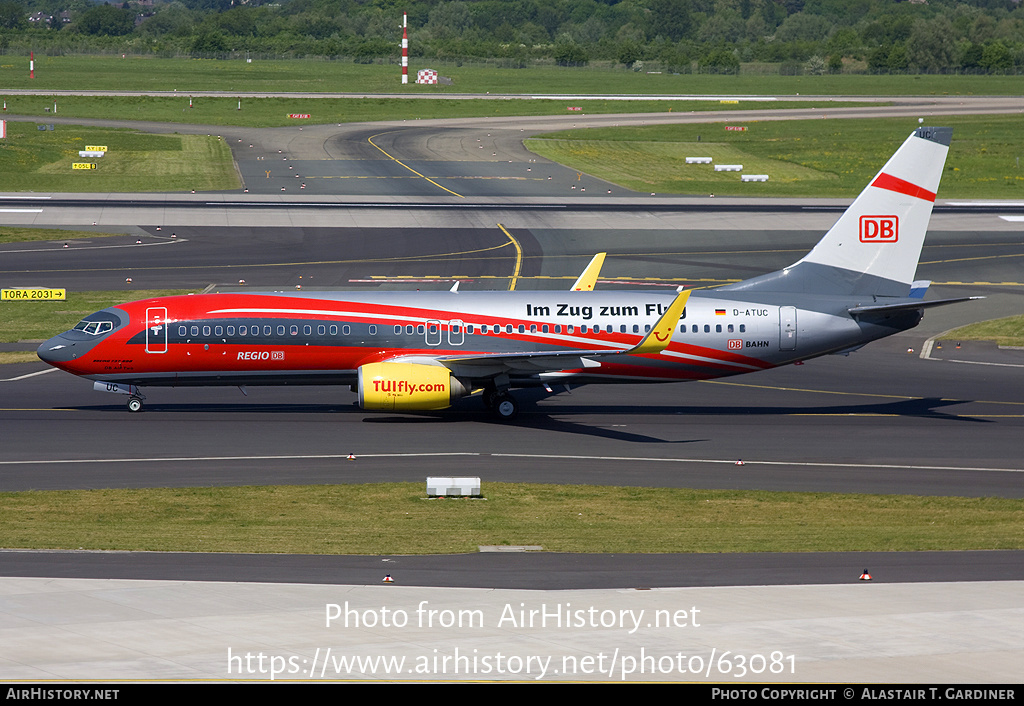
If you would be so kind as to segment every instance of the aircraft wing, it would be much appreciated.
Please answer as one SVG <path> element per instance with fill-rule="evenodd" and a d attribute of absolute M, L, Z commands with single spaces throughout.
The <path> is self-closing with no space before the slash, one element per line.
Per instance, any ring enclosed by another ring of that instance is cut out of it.
<path fill-rule="evenodd" d="M 443 355 L 429 358 L 452 369 L 466 367 L 473 369 L 468 371 L 481 376 L 496 375 L 509 371 L 540 372 L 592 367 L 597 367 L 599 363 L 589 359 L 595 356 L 651 355 L 660 353 L 669 345 L 675 327 L 681 317 L 691 290 L 684 290 L 679 293 L 665 312 L 642 340 L 635 346 L 629 349 L 570 349 L 555 351 L 482 353 Z"/>

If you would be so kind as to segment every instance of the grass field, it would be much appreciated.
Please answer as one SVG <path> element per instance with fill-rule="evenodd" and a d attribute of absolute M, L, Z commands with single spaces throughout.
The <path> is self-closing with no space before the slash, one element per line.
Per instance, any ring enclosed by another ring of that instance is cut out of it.
<path fill-rule="evenodd" d="M 570 94 L 666 94 L 941 95 L 1018 95 L 1021 80 L 1014 76 L 884 76 L 862 75 L 784 76 L 742 72 L 735 76 L 688 74 L 649 74 L 630 71 L 624 68 L 535 66 L 523 69 L 499 68 L 481 63 L 446 64 L 411 58 L 410 75 L 423 68 L 433 68 L 454 80 L 452 86 L 401 84 L 399 64 L 356 64 L 346 60 L 257 60 L 247 64 L 244 60 L 167 59 L 136 56 L 46 56 L 36 53 L 34 79 L 29 78 L 28 56 L 0 56 L 0 85 L 13 89 L 54 90 L 160 90 L 186 92 L 208 90 L 263 92 L 341 92 L 413 94 L 463 93 Z"/>
<path fill-rule="evenodd" d="M 128 301 L 187 293 L 182 290 L 138 290 L 134 291 L 113 291 L 67 292 L 67 300 L 39 301 L 0 301 L 0 342 L 8 343 L 17 341 L 46 339 L 71 328 L 86 315 L 107 307 Z"/>
<path fill-rule="evenodd" d="M 0 191 L 92 192 L 218 190 L 241 188 L 229 149 L 222 139 L 215 136 L 191 135 L 151 135 L 124 129 L 98 128 L 56 125 L 54 130 L 39 131 L 34 123 L 8 123 L 8 137 L 0 143 Z M 107 146 L 105 157 L 95 159 L 79 157 L 78 152 L 88 146 Z M 72 170 L 72 163 L 91 163 L 98 165 L 92 170 Z"/>
<path fill-rule="evenodd" d="M 6 243 L 59 240 L 98 238 L 111 237 L 125 234 L 122 233 L 113 233 L 75 230 L 53 229 L 0 225 L 0 244 Z"/>
<path fill-rule="evenodd" d="M 1004 318 L 981 322 L 960 328 L 943 335 L 943 340 L 989 340 L 994 341 L 1000 346 L 1024 347 L 1024 316 L 1013 316 Z"/>
<path fill-rule="evenodd" d="M 425 500 L 423 483 L 353 485 L 22 492 L 1 494 L 0 533 L 4 547 L 124 550 L 344 554 L 427 554 L 476 552 L 478 545 L 541 545 L 545 551 L 606 553 L 881 551 L 1024 549 L 1024 500 L 665 489 L 489 483 L 484 488 L 486 499 Z"/>
<path fill-rule="evenodd" d="M 818 120 L 730 123 L 749 127 L 745 132 L 725 131 L 725 124 L 651 126 L 564 131 L 526 140 L 527 147 L 542 156 L 640 192 L 770 196 L 856 196 L 918 124 L 913 119 Z M 1020 116 L 957 116 L 933 121 L 954 127 L 954 137 L 938 194 L 939 198 L 987 198 L 1018 199 L 1024 197 L 1024 172 L 1018 162 L 1024 155 L 1024 144 L 1019 140 Z M 771 180 L 761 183 L 742 183 L 737 172 L 714 172 L 711 165 L 685 165 L 685 156 L 714 156 L 717 163 L 743 163 L 745 173 L 768 174 Z"/>

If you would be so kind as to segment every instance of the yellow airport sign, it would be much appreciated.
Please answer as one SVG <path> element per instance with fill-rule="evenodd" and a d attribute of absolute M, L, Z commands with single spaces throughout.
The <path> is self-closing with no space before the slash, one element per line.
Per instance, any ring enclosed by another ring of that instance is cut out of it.
<path fill-rule="evenodd" d="M 5 301 L 31 301 L 54 300 L 66 300 L 66 290 L 62 288 L 5 288 L 0 291 L 0 300 Z"/>
<path fill-rule="evenodd" d="M 72 166 L 73 170 L 81 170 L 96 169 L 96 164 L 92 163 L 73 163 Z"/>
<path fill-rule="evenodd" d="M 84 151 L 104 151 L 102 152 L 108 151 L 107 146 L 90 146 L 88 145 L 84 147 Z"/>

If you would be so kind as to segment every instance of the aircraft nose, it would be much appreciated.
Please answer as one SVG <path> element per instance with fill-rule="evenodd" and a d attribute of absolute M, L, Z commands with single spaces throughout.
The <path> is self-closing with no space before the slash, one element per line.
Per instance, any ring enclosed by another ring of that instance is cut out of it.
<path fill-rule="evenodd" d="M 58 335 L 41 344 L 37 350 L 37 354 L 40 359 L 49 364 L 57 366 L 72 360 L 77 357 L 79 352 L 76 345 L 77 342 L 67 339 L 60 335 Z"/>

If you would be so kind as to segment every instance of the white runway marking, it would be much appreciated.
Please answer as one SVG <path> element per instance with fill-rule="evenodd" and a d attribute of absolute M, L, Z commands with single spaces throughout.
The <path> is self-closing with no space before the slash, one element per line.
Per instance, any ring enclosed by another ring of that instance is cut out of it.
<path fill-rule="evenodd" d="M 424 458 L 428 457 L 481 456 L 534 459 L 644 462 L 736 465 L 736 459 L 667 458 L 531 454 L 488 453 L 474 452 L 437 452 L 427 453 L 355 454 L 357 459 L 383 458 Z M 268 460 L 292 460 L 347 459 L 348 454 L 320 454 L 316 455 L 275 455 L 233 456 L 108 458 L 96 459 L 43 459 L 0 461 L 0 465 L 21 465 L 111 463 L 205 462 Z M 744 460 L 744 466 L 754 465 L 876 469 L 1003 472 L 1024 472 L 1024 469 L 1006 468 L 883 464 L 866 464 L 756 460 Z"/>
<path fill-rule="evenodd" d="M 49 373 L 55 372 L 58 368 L 47 368 L 49 369 L 42 370 L 12 378 L 4 379 L 0 379 L 0 381 L 4 382 L 8 382 L 17 381 L 36 376 Z"/>

